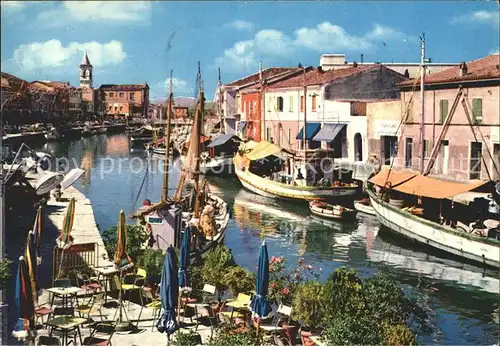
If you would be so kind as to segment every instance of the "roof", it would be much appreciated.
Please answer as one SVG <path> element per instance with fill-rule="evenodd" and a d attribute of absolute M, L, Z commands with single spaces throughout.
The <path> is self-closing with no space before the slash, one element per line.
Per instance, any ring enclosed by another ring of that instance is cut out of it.
<path fill-rule="evenodd" d="M 91 66 L 91 64 L 88 57 L 87 53 L 85 51 L 84 57 L 83 57 L 81 65 L 87 65 Z"/>
<path fill-rule="evenodd" d="M 229 87 L 246 85 L 246 84 L 258 82 L 260 79 L 260 71 L 255 72 L 255 73 L 237 80 L 225 85 L 226 86 L 231 86 Z M 273 67 L 262 70 L 262 78 L 269 78 L 277 75 L 281 73 L 291 71 L 297 68 L 283 67 Z"/>
<path fill-rule="evenodd" d="M 417 173 L 406 171 L 399 171 L 384 169 L 377 174 L 369 180 L 372 183 L 381 186 L 386 186 L 395 187 L 400 184 L 414 177 Z"/>
<path fill-rule="evenodd" d="M 316 85 L 320 85 L 339 79 L 345 78 L 362 72 L 371 70 L 375 68 L 378 68 L 382 65 L 365 65 L 359 66 L 355 67 L 344 68 L 335 70 L 335 69 L 324 71 L 320 68 L 316 68 L 305 72 L 305 74 L 299 74 L 293 77 L 274 83 L 267 88 L 269 90 L 285 88 L 300 87 L 304 87 L 304 78 L 306 86 Z"/>
<path fill-rule="evenodd" d="M 10 88 L 10 85 L 8 79 L 2 76 L 1 79 L 1 87 L 4 88 Z"/>
<path fill-rule="evenodd" d="M 420 175 L 412 172 L 397 172 L 391 171 L 388 181 L 394 182 L 390 188 L 399 192 L 412 195 L 437 199 L 443 199 L 452 197 L 475 189 L 486 184 L 486 182 L 478 180 L 471 180 L 466 183 L 452 182 Z M 371 179 L 369 181 L 375 183 L 378 185 L 384 186 L 384 184 L 379 184 L 386 180 L 388 170 L 384 170 Z"/>
<path fill-rule="evenodd" d="M 425 77 L 425 84 L 452 83 L 466 81 L 475 81 L 496 79 L 500 79 L 500 54 L 496 53 L 479 59 L 467 62 L 465 64 L 467 68 L 467 73 L 461 77 L 460 72 L 461 66 L 453 67 L 442 71 L 430 74 Z M 410 86 L 420 81 L 420 78 L 406 81 L 399 84 L 401 86 Z"/>
<path fill-rule="evenodd" d="M 16 82 L 20 83 L 23 82 L 27 82 L 27 81 L 13 75 L 8 73 L 2 72 L 0 74 L 2 78 L 6 78 L 9 82 Z"/>
<path fill-rule="evenodd" d="M 216 147 L 224 144 L 230 140 L 236 137 L 237 141 L 240 141 L 239 137 L 235 136 L 237 135 L 229 134 L 221 134 L 213 139 L 212 142 L 206 147 Z"/>
<path fill-rule="evenodd" d="M 127 91 L 140 91 L 144 89 L 149 89 L 149 87 L 147 83 L 143 83 L 145 84 L 104 84 L 99 87 L 99 89 L 104 90 L 108 90 Z"/>

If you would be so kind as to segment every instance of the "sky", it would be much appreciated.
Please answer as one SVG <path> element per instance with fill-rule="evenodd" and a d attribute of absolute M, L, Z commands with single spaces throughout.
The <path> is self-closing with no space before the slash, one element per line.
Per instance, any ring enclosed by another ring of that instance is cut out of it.
<path fill-rule="evenodd" d="M 69 81 L 73 85 L 78 85 L 79 65 L 86 50 L 94 69 L 94 87 L 104 84 L 149 84 L 151 98 L 165 97 L 171 69 L 173 72 L 174 96 L 194 96 L 198 61 L 200 61 L 203 83 L 207 98 L 213 97 L 217 82 L 217 68 L 221 68 L 222 83 L 227 83 L 257 71 L 261 60 L 263 68 L 275 66 L 319 65 L 320 55 L 327 53 L 345 53 L 348 61 L 359 61 L 362 53 L 365 61 L 398 62 L 418 62 L 420 58 L 420 36 L 424 31 L 426 35 L 427 56 L 434 62 L 458 62 L 476 59 L 497 52 L 499 48 L 499 6 L 497 1 L 361 1 L 275 2 L 253 1 L 238 2 L 224 1 L 211 2 L 117 1 L 1 1 L 1 70 L 27 80 Z"/>

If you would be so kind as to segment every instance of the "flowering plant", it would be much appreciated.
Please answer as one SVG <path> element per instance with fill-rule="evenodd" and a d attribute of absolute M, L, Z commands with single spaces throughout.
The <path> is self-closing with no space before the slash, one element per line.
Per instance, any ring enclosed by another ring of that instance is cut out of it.
<path fill-rule="evenodd" d="M 270 261 L 269 266 L 269 296 L 270 300 L 274 300 L 278 303 L 281 303 L 287 305 L 291 305 L 292 299 L 298 284 L 307 280 L 314 279 L 318 279 L 320 270 L 316 271 L 312 265 L 308 265 L 304 263 L 303 259 L 300 258 L 295 268 L 290 268 L 286 266 L 286 259 L 282 257 L 275 257 L 273 256 Z"/>

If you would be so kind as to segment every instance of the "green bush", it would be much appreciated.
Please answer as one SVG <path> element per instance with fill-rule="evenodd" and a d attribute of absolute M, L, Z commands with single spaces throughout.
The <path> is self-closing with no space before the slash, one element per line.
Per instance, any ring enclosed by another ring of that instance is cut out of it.
<path fill-rule="evenodd" d="M 384 328 L 384 344 L 393 346 L 408 345 L 416 345 L 416 340 L 415 335 L 406 325 L 402 324 L 397 324 L 395 325 L 389 325 Z"/>
<path fill-rule="evenodd" d="M 164 261 L 164 255 L 162 250 L 156 249 L 146 249 L 144 254 L 140 255 L 137 262 L 138 266 L 146 270 L 147 274 L 146 282 L 149 284 L 159 284 L 162 269 Z"/>
<path fill-rule="evenodd" d="M 209 251 L 207 255 L 204 260 L 203 269 L 203 279 L 205 283 L 210 284 L 215 286 L 220 299 L 224 293 L 228 288 L 224 279 L 224 275 L 230 267 L 235 266 L 234 258 L 231 252 L 227 247 L 223 246 L 217 246 L 217 247 Z"/>
<path fill-rule="evenodd" d="M 256 278 L 255 274 L 251 273 L 246 269 L 238 265 L 236 265 L 231 267 L 224 273 L 223 282 L 226 287 L 231 291 L 232 295 L 236 296 L 240 293 L 248 292 L 254 289 L 256 282 Z"/>
<path fill-rule="evenodd" d="M 226 326 L 219 329 L 217 333 L 213 339 L 209 341 L 208 346 L 257 346 L 262 345 L 261 340 L 254 330 L 250 330 L 245 327 Z"/>
<path fill-rule="evenodd" d="M 325 295 L 325 285 L 318 282 L 311 281 L 307 281 L 297 285 L 295 295 L 294 293 L 292 304 L 293 318 L 297 320 L 301 320 L 309 327 L 313 329 L 318 328 L 324 315 L 326 310 L 327 298 Z"/>
<path fill-rule="evenodd" d="M 174 338 L 170 344 L 174 346 L 196 346 L 197 344 L 194 338 L 193 339 L 194 334 L 195 333 L 190 330 L 188 333 L 184 332 L 178 332 L 176 333 Z"/>
<path fill-rule="evenodd" d="M 126 225 L 127 237 L 127 252 L 131 259 L 136 263 L 139 257 L 144 254 L 145 250 L 145 246 L 144 245 L 148 238 L 148 236 L 141 226 L 131 225 Z M 112 260 L 114 257 L 116 251 L 117 239 L 117 227 L 113 227 L 104 231 L 102 234 L 103 241 L 109 258 Z"/>
<path fill-rule="evenodd" d="M 382 332 L 382 328 L 378 325 L 376 320 L 367 315 L 362 314 L 358 315 L 343 314 L 339 314 L 330 320 L 325 321 L 326 328 L 324 332 L 324 336 L 329 344 L 336 345 L 377 345 L 382 343 L 383 339 Z"/>
<path fill-rule="evenodd" d="M 332 273 L 329 278 L 325 288 L 325 293 L 329 302 L 328 307 L 328 312 L 331 314 L 354 314 L 363 309 L 365 305 L 363 287 L 362 282 L 356 270 L 342 267 Z"/>
<path fill-rule="evenodd" d="M 3 290 L 7 284 L 7 282 L 9 279 L 11 274 L 10 273 L 9 266 L 12 262 L 12 261 L 6 258 L 0 261 L 0 290 Z"/>

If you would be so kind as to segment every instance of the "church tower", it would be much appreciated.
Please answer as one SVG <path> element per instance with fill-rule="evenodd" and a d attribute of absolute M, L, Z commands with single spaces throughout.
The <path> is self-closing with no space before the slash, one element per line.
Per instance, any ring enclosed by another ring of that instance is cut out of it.
<path fill-rule="evenodd" d="M 91 65 L 88 57 L 86 51 L 85 53 L 82 62 L 79 67 L 80 69 L 80 87 L 85 88 L 93 88 L 92 65 Z"/>

